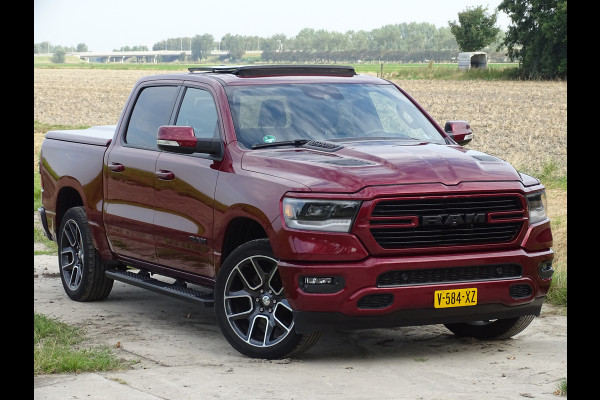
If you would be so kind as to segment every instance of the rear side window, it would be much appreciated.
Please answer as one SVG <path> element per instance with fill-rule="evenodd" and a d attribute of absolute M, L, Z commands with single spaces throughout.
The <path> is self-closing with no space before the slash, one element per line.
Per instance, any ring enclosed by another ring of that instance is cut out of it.
<path fill-rule="evenodd" d="M 136 147 L 152 149 L 157 149 L 157 143 L 156 143 L 158 128 L 162 125 L 168 125 L 179 87 L 177 86 L 157 86 L 143 89 L 138 97 L 133 110 L 124 139 L 126 144 Z"/>
<path fill-rule="evenodd" d="M 195 136 L 199 138 L 208 138 L 219 137 L 218 122 L 217 112 L 214 100 L 211 94 L 205 90 L 194 88 L 187 88 L 176 120 L 176 125 L 193 127 Z"/>

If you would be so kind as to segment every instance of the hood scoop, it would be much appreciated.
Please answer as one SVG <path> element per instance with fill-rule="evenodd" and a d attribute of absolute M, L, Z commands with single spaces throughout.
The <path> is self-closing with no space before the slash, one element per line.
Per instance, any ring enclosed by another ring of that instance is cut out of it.
<path fill-rule="evenodd" d="M 342 148 L 343 148 L 343 146 L 338 144 L 333 143 L 324 141 L 311 140 L 302 146 L 306 148 L 323 151 L 332 152 L 336 151 Z"/>

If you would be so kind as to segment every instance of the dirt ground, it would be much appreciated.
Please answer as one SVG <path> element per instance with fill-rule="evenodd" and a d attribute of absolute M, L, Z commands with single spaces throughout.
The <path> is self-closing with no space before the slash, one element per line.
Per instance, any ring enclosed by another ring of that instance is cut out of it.
<path fill-rule="evenodd" d="M 88 338 L 83 347 L 108 346 L 121 358 L 137 361 L 128 371 L 38 376 L 34 378 L 34 396 L 36 400 L 94 399 L 129 400 L 246 398 L 251 399 L 427 399 L 558 399 L 557 389 L 560 381 L 567 378 L 567 319 L 562 309 L 547 305 L 527 329 L 513 338 L 505 341 L 482 341 L 455 337 L 441 325 L 365 330 L 325 332 L 317 344 L 298 358 L 273 361 L 250 359 L 239 354 L 224 340 L 211 309 L 116 281 L 108 299 L 98 302 L 82 303 L 71 301 L 64 292 L 58 273 L 57 255 L 35 255 L 34 260 L 34 311 L 86 329 Z"/>

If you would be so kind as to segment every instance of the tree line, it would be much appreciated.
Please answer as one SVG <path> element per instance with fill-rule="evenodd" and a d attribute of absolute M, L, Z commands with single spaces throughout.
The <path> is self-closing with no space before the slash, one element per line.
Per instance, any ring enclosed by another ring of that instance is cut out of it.
<path fill-rule="evenodd" d="M 436 28 L 432 23 L 411 23 L 389 24 L 370 31 L 348 31 L 343 33 L 321 29 L 304 28 L 295 37 L 288 37 L 283 34 L 276 34 L 269 37 L 250 36 L 226 34 L 218 41 L 210 34 L 198 35 L 191 37 L 170 38 L 154 44 L 151 50 L 172 50 L 191 51 L 191 60 L 197 62 L 208 57 L 213 50 L 228 51 L 220 57 L 220 61 L 240 62 L 248 51 L 262 51 L 260 60 L 264 62 L 369 62 L 377 61 L 392 62 L 424 62 L 432 60 L 436 62 L 451 62 L 460 50 L 458 43 L 449 27 Z M 477 49 L 491 53 L 497 53 L 495 46 L 499 46 L 504 35 L 500 34 L 492 41 Z M 502 61 L 503 57 L 499 57 L 498 61 Z"/>

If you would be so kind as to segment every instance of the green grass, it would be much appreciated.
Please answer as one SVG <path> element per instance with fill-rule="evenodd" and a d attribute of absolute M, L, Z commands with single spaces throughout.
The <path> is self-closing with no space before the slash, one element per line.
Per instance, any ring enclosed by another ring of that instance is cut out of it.
<path fill-rule="evenodd" d="M 39 172 L 34 172 L 34 211 L 38 211 L 36 210 L 42 205 L 41 200 L 41 185 L 40 176 Z"/>
<path fill-rule="evenodd" d="M 546 301 L 551 304 L 567 308 L 567 272 L 566 268 L 562 268 L 559 266 L 554 266 L 555 271 L 552 277 L 552 283 L 547 295 Z"/>
<path fill-rule="evenodd" d="M 567 175 L 561 176 L 558 172 L 558 168 L 555 162 L 551 161 L 543 166 L 542 171 L 536 173 L 536 177 L 542 181 L 547 188 L 557 188 L 567 190 Z"/>
<path fill-rule="evenodd" d="M 387 79 L 442 79 L 465 80 L 517 80 L 518 63 L 489 63 L 487 69 L 458 70 L 458 63 L 431 63 L 383 63 L 383 77 Z M 82 69 L 125 70 L 145 70 L 186 71 L 190 67 L 222 65 L 222 61 L 215 57 L 202 63 L 182 63 L 177 61 L 168 63 L 87 63 L 75 57 L 67 57 L 66 63 L 56 64 L 51 62 L 50 57 L 34 56 L 34 68 L 65 69 L 71 68 Z M 362 63 L 358 64 L 346 63 L 340 63 L 340 65 L 350 65 L 354 67 L 357 73 L 368 73 L 381 75 L 381 63 Z M 256 56 L 246 56 L 237 65 L 260 63 L 260 58 Z"/>
<path fill-rule="evenodd" d="M 555 240 L 553 248 L 555 255 L 554 263 L 553 267 L 555 271 L 552 278 L 552 283 L 549 291 L 547 295 L 547 301 L 551 304 L 567 308 L 567 244 L 561 240 Z M 556 172 L 557 169 L 555 163 L 549 163 L 543 167 L 542 172 L 534 176 L 538 177 L 544 186 L 549 189 L 558 189 L 567 191 L 567 176 L 559 176 Z M 561 231 L 566 234 L 567 216 L 559 216 L 551 218 L 551 226 L 553 234 L 557 234 Z"/>
<path fill-rule="evenodd" d="M 52 130 L 60 130 L 81 129 L 85 129 L 91 127 L 88 125 L 80 125 L 76 126 L 57 124 L 50 124 L 44 123 L 34 120 L 34 133 L 45 133 Z"/>
<path fill-rule="evenodd" d="M 132 363 L 118 359 L 109 347 L 87 348 L 80 348 L 81 343 L 86 339 L 84 330 L 80 328 L 71 326 L 43 315 L 34 313 L 34 376 L 41 374 L 73 373 L 103 371 L 113 371 L 128 368 Z"/>
<path fill-rule="evenodd" d="M 450 80 L 513 80 L 517 79 L 518 65 L 513 63 L 501 64 L 488 64 L 488 69 L 459 70 L 457 64 L 451 63 L 442 63 L 436 64 L 432 62 L 427 64 L 423 63 L 405 64 L 383 63 L 383 78 L 388 79 L 403 79 L 410 80 L 427 79 Z M 353 66 L 357 73 L 375 73 L 380 77 L 382 71 L 381 64 L 355 64 Z"/>
<path fill-rule="evenodd" d="M 41 228 L 34 227 L 34 243 L 40 243 L 44 245 L 48 250 L 34 250 L 34 255 L 54 255 L 58 254 L 58 247 L 56 242 L 48 239 L 44 234 Z"/>
<path fill-rule="evenodd" d="M 556 390 L 555 394 L 560 395 L 567 395 L 567 380 L 566 378 L 560 382 L 557 386 L 557 390 Z"/>

